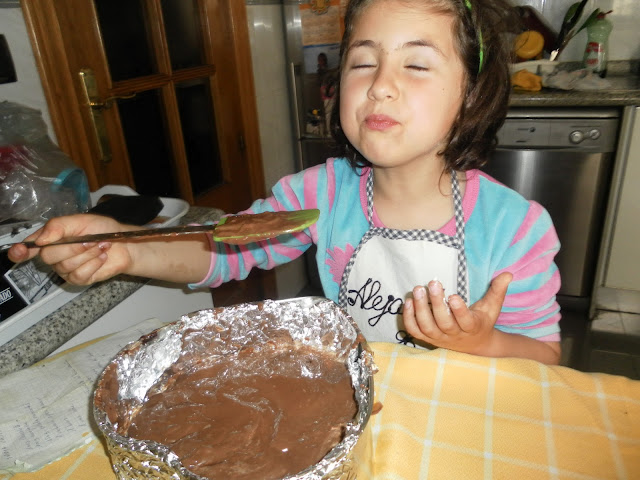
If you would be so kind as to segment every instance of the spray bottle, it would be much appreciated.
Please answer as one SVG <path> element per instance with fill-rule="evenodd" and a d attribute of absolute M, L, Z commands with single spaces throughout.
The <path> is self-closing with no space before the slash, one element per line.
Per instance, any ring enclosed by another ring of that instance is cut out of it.
<path fill-rule="evenodd" d="M 587 44 L 585 50 L 583 62 L 586 69 L 590 70 L 602 77 L 606 76 L 607 69 L 608 45 L 608 38 L 613 26 L 611 22 L 606 17 L 610 12 L 600 12 L 592 22 L 588 22 L 587 27 Z"/>

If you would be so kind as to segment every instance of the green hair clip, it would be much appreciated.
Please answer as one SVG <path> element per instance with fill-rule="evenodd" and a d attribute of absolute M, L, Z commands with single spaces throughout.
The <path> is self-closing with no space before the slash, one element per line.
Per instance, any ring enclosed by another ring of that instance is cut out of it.
<path fill-rule="evenodd" d="M 479 61 L 478 74 L 480 74 L 482 70 L 484 61 L 484 46 L 481 29 L 477 27 L 477 33 L 479 45 Z M 471 13 L 472 7 L 470 0 L 464 0 L 467 8 Z"/>

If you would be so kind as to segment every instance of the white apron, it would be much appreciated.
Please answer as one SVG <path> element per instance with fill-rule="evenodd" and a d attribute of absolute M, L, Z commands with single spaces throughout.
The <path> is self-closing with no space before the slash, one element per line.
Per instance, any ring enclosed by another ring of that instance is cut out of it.
<path fill-rule="evenodd" d="M 429 281 L 437 278 L 443 285 L 446 297 L 456 292 L 467 302 L 468 283 L 464 242 L 464 220 L 460 190 L 455 172 L 451 174 L 456 228 L 456 236 L 452 238 L 437 231 L 425 230 L 399 230 L 373 226 L 373 172 L 370 171 L 366 186 L 369 228 L 346 266 L 340 285 L 339 303 L 356 321 L 367 341 L 381 341 L 416 345 L 415 341 L 405 332 L 401 314 L 405 299 L 411 296 L 412 289 L 418 285 L 427 285 Z"/>

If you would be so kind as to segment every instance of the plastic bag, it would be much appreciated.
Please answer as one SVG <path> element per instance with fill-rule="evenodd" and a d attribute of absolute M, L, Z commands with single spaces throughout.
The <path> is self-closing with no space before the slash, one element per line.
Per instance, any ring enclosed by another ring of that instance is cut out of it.
<path fill-rule="evenodd" d="M 548 75 L 543 75 L 542 79 L 542 83 L 544 87 L 566 90 L 595 90 L 610 89 L 611 83 L 606 79 L 602 78 L 597 74 L 586 69 L 582 69 L 571 71 L 561 70 L 557 70 Z"/>
<path fill-rule="evenodd" d="M 83 170 L 76 166 L 69 157 L 54 144 L 47 134 L 47 127 L 39 111 L 16 103 L 4 101 L 0 103 L 0 235 L 13 230 L 17 224 L 43 222 L 53 217 L 75 213 L 86 212 L 90 206 L 89 190 L 86 176 Z"/>

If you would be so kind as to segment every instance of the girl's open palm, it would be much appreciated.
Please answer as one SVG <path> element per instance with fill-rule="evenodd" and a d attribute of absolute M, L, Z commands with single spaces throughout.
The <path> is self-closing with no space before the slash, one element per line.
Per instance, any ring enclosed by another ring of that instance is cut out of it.
<path fill-rule="evenodd" d="M 467 353 L 490 355 L 494 336 L 496 331 L 494 327 L 502 307 L 508 286 L 513 274 L 506 272 L 499 275 L 494 279 L 484 297 L 468 308 L 459 295 L 452 295 L 445 302 L 445 294 L 439 281 L 429 282 L 428 290 L 420 286 L 413 289 L 413 299 L 409 299 L 405 302 L 403 317 L 406 330 L 413 337 L 435 346 Z"/>

